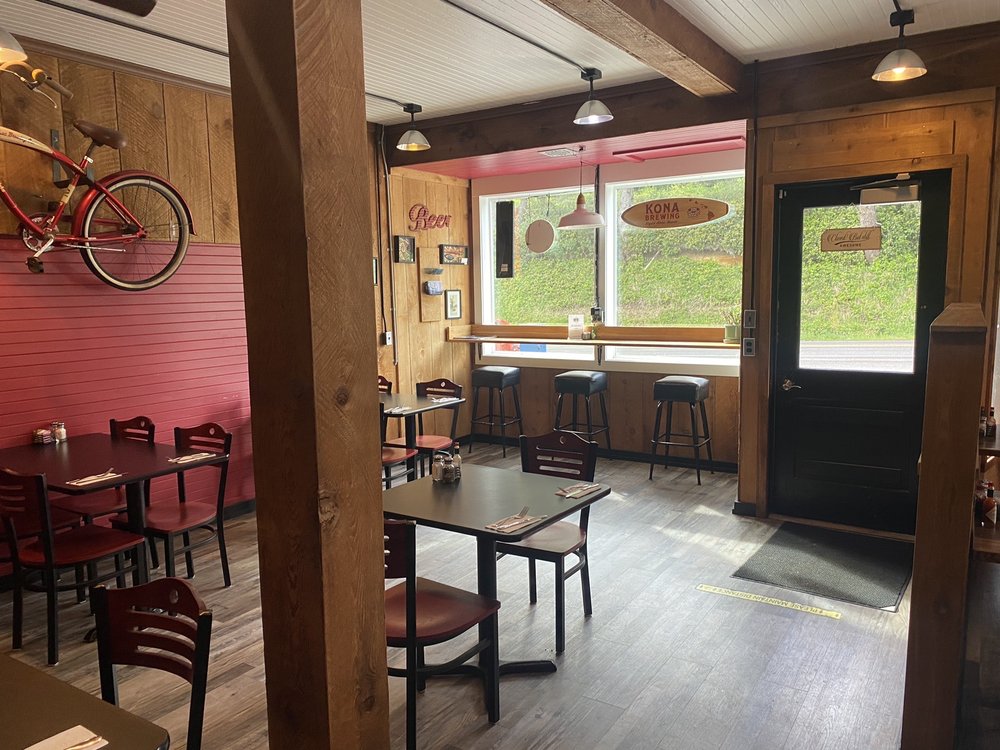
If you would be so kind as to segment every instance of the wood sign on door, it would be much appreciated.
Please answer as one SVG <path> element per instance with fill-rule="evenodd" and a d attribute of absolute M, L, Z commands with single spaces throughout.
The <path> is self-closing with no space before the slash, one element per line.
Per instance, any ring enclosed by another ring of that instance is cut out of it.
<path fill-rule="evenodd" d="M 702 224 L 720 219 L 729 213 L 729 205 L 725 202 L 711 199 L 687 198 L 654 199 L 634 205 L 624 211 L 621 215 L 622 220 L 633 226 L 649 229 L 677 228 Z"/>
<path fill-rule="evenodd" d="M 830 229 L 824 230 L 821 236 L 821 252 L 852 251 L 869 251 L 880 250 L 882 246 L 882 229 L 880 225 L 873 227 L 868 227 L 844 229 Z"/>

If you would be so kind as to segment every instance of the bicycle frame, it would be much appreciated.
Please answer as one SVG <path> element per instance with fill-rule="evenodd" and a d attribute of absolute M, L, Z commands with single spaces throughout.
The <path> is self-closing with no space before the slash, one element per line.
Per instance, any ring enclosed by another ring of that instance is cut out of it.
<path fill-rule="evenodd" d="M 55 210 L 47 214 L 42 224 L 37 223 L 23 211 L 0 179 L 0 200 L 19 221 L 24 228 L 37 239 L 49 242 L 41 253 L 55 245 L 64 247 L 82 243 L 92 246 L 96 244 L 119 242 L 125 240 L 140 239 L 146 235 L 141 223 L 100 182 L 90 179 L 86 170 L 93 161 L 91 154 L 96 144 L 92 143 L 78 165 L 66 155 L 23 133 L 0 126 L 0 141 L 39 152 L 60 164 L 71 176 Z M 79 236 L 73 233 L 61 235 L 55 234 L 55 230 L 71 198 L 83 180 L 91 191 L 101 192 L 107 197 L 109 204 L 123 220 L 139 229 L 138 233 L 95 238 Z"/>

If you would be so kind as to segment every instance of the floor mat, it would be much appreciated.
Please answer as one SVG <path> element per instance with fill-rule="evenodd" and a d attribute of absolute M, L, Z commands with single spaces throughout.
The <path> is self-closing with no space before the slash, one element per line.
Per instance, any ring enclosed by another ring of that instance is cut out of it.
<path fill-rule="evenodd" d="M 912 571 L 913 545 L 907 542 L 876 538 L 804 525 L 784 523 L 732 576 L 874 608 L 896 611 Z"/>

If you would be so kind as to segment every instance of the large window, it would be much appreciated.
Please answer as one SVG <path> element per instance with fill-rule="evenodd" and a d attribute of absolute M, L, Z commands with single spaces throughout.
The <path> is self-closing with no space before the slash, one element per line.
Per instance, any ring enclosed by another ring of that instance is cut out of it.
<path fill-rule="evenodd" d="M 480 271 L 480 320 L 503 325 L 566 325 L 569 314 L 584 314 L 588 322 L 591 307 L 599 300 L 605 311 L 605 323 L 618 326 L 720 327 L 740 317 L 742 278 L 744 179 L 742 171 L 625 181 L 615 179 L 611 168 L 603 179 L 601 212 L 607 222 L 603 231 L 556 231 L 555 243 L 543 254 L 528 250 L 524 233 L 533 220 L 546 219 L 555 227 L 560 217 L 574 210 L 578 186 L 529 192 L 479 195 Z M 716 199 L 730 205 L 726 217 L 708 224 L 672 229 L 640 229 L 624 223 L 619 216 L 629 207 L 648 200 L 685 197 Z M 609 347 L 604 351 L 607 361 L 638 363 L 671 363 L 696 368 L 706 365 L 738 367 L 739 350 L 692 347 Z M 543 359 L 593 359 L 593 347 L 539 343 L 484 345 L 483 355 Z M 495 278 L 495 205 L 502 200 L 514 202 L 513 278 Z M 593 189 L 583 188 L 588 208 L 594 206 Z"/>

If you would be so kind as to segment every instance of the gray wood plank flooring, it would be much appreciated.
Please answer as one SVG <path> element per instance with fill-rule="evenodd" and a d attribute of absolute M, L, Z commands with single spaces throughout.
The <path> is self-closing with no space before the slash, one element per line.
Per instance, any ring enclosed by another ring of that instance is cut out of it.
<path fill-rule="evenodd" d="M 419 700 L 420 747 L 429 750 L 653 750 L 847 748 L 870 750 L 899 747 L 908 598 L 897 613 L 886 613 L 730 577 L 775 529 L 776 523 L 732 516 L 736 476 L 703 473 L 703 486 L 696 485 L 693 471 L 658 468 L 653 481 L 646 480 L 646 465 L 601 459 L 597 477 L 616 491 L 596 505 L 591 516 L 591 556 L 594 616 L 583 618 L 578 578 L 567 583 L 567 646 L 564 655 L 554 655 L 553 567 L 539 564 L 539 604 L 528 604 L 526 561 L 510 558 L 498 561 L 502 657 L 555 659 L 560 669 L 554 675 L 506 677 L 501 688 L 502 721 L 491 727 L 486 720 L 480 687 L 469 679 L 433 678 Z M 206 718 L 206 749 L 267 748 L 255 519 L 251 514 L 228 523 L 234 586 L 224 590 L 214 548 L 199 549 L 195 583 L 216 614 Z M 169 729 L 175 750 L 185 748 L 188 687 L 175 677 L 145 670 L 123 669 L 120 688 L 123 706 Z M 420 574 L 457 586 L 475 589 L 475 541 L 434 529 L 418 528 Z M 51 673 L 98 695 L 95 645 L 81 642 L 91 622 L 85 605 L 75 605 L 68 594 L 62 600 L 62 662 Z M 15 657 L 42 667 L 45 658 L 44 597 L 27 594 L 25 647 Z M 738 590 L 841 612 L 840 620 L 699 591 L 699 583 Z M 390 678 L 392 747 L 403 748 L 403 680 Z M 503 460 L 495 447 L 477 447 L 468 460 L 515 469 L 520 466 L 516 449 Z M 9 650 L 11 608 L 9 594 L 0 599 L 0 647 Z M 456 653 L 461 640 L 429 653 Z"/>

